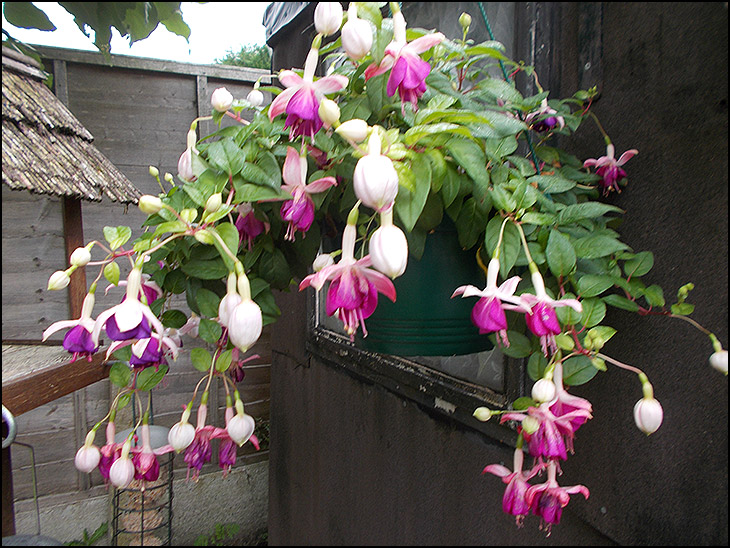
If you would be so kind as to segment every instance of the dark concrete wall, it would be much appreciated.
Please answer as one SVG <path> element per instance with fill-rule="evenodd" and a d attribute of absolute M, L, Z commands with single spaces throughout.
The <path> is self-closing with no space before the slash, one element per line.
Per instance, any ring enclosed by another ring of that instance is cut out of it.
<path fill-rule="evenodd" d="M 496 477 L 479 475 L 485 464 L 511 461 L 511 448 L 456 421 L 422 407 L 375 382 L 349 374 L 349 355 L 335 363 L 307 350 L 306 305 L 303 295 L 282 295 L 283 318 L 273 333 L 269 537 L 271 544 L 517 545 L 524 544 L 726 545 L 728 540 L 727 379 L 709 367 L 707 360 L 712 350 L 707 338 L 684 322 L 660 317 L 642 318 L 610 308 L 606 323 L 620 330 L 604 350 L 609 356 L 645 369 L 666 412 L 662 429 L 647 439 L 633 424 L 632 407 L 642 394 L 634 376 L 613 368 L 574 392 L 593 401 L 595 417 L 578 432 L 575 454 L 564 464 L 560 484 L 584 483 L 592 492 L 588 502 L 576 497 L 565 510 L 562 522 L 547 539 L 532 517 L 521 530 L 501 511 L 502 484 Z M 698 307 L 692 316 L 728 345 L 727 320 L 727 8 L 725 3 L 592 3 L 601 10 L 603 93 L 594 108 L 620 152 L 635 147 L 640 153 L 627 164 L 629 187 L 608 200 L 628 211 L 620 231 L 636 251 L 653 250 L 656 260 L 650 279 L 664 288 L 669 301 L 681 284 L 691 281 L 697 286 L 688 299 Z M 579 3 L 537 5 L 554 25 L 551 29 L 552 80 L 560 84 L 554 96 L 572 95 L 578 84 Z M 606 150 L 600 134 L 587 123 L 570 147 L 581 158 L 598 157 Z M 537 12 L 535 4 L 517 4 L 516 13 Z"/>

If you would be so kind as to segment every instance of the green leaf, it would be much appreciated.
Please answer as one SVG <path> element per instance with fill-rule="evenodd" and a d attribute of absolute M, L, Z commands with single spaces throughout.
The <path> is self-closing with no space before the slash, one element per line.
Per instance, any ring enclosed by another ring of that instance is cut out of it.
<path fill-rule="evenodd" d="M 201 287 L 197 292 L 195 297 L 201 314 L 209 318 L 214 318 L 218 316 L 218 309 L 221 299 L 217 294 L 210 290 Z"/>
<path fill-rule="evenodd" d="M 185 313 L 179 310 L 173 309 L 166 311 L 162 314 L 160 319 L 165 326 L 175 329 L 180 329 L 186 324 L 188 319 Z"/>
<path fill-rule="evenodd" d="M 103 235 L 113 251 L 123 245 L 131 238 L 132 232 L 130 228 L 126 226 L 121 226 L 115 227 L 105 226 L 103 229 Z"/>
<path fill-rule="evenodd" d="M 569 205 L 562 210 L 558 215 L 558 223 L 562 225 L 570 225 L 574 224 L 578 221 L 586 219 L 598 218 L 610 212 L 623 212 L 620 208 L 607 204 L 596 202 L 586 202 L 584 203 Z"/>
<path fill-rule="evenodd" d="M 482 233 L 485 221 L 484 217 L 481 213 L 474 198 L 470 198 L 464 202 L 455 222 L 460 246 L 464 249 L 469 249 L 477 243 Z"/>
<path fill-rule="evenodd" d="M 575 251 L 569 239 L 557 230 L 551 230 L 546 249 L 546 256 L 549 268 L 556 277 L 564 277 L 570 274 L 575 267 L 576 263 L 576 256 Z"/>
<path fill-rule="evenodd" d="M 399 195 L 395 202 L 395 209 L 403 224 L 403 228 L 408 232 L 412 230 L 422 212 L 428 197 L 431 185 L 431 166 L 427 156 L 423 155 L 419 155 L 414 158 L 409 167 L 404 165 L 403 168 L 413 173 L 415 187 L 413 191 L 409 191 L 405 189 L 399 189 Z"/>
<path fill-rule="evenodd" d="M 203 372 L 209 372 L 212 362 L 212 357 L 209 351 L 204 348 L 197 347 L 190 350 L 190 356 L 193 367 L 197 370 Z"/>
<path fill-rule="evenodd" d="M 168 370 L 168 366 L 165 364 L 161 364 L 157 370 L 153 367 L 149 367 L 140 372 L 137 377 L 136 388 L 143 391 L 148 391 L 155 387 L 164 377 Z"/>
<path fill-rule="evenodd" d="M 639 307 L 637 303 L 622 296 L 613 294 L 601 298 L 605 303 L 613 307 L 633 312 L 639 311 Z"/>
<path fill-rule="evenodd" d="M 584 347 L 590 350 L 599 351 L 617 332 L 615 329 L 608 326 L 595 326 L 586 333 L 584 341 Z"/>
<path fill-rule="evenodd" d="M 240 174 L 245 181 L 261 186 L 262 186 L 277 192 L 280 190 L 280 183 L 276 176 L 253 163 L 247 162 L 243 164 Z"/>
<path fill-rule="evenodd" d="M 547 226 L 555 224 L 557 218 L 555 215 L 535 212 L 530 211 L 526 213 L 521 217 L 521 221 L 527 224 L 531 224 L 541 226 Z"/>
<path fill-rule="evenodd" d="M 575 386 L 583 384 L 591 380 L 596 375 L 597 371 L 593 364 L 591 359 L 587 356 L 578 356 L 566 359 L 563 363 L 563 381 L 565 385 L 571 386 Z"/>
<path fill-rule="evenodd" d="M 590 297 L 594 297 L 599 295 L 608 289 L 614 286 L 614 280 L 611 276 L 593 275 L 587 275 L 579 278 L 577 285 L 577 289 L 580 296 L 584 298 Z"/>
<path fill-rule="evenodd" d="M 533 352 L 528 361 L 527 367 L 528 373 L 531 379 L 536 381 L 540 379 L 544 376 L 545 370 L 548 364 L 548 360 L 540 350 L 536 352 Z"/>
<path fill-rule="evenodd" d="M 514 86 L 501 79 L 493 78 L 486 78 L 483 80 L 476 86 L 487 95 L 495 99 L 500 99 L 506 103 L 511 103 L 520 104 L 523 99 L 522 95 L 516 90 Z"/>
<path fill-rule="evenodd" d="M 529 338 L 523 334 L 516 331 L 507 330 L 507 335 L 510 345 L 501 349 L 502 353 L 510 357 L 517 358 L 525 358 L 533 352 L 531 343 Z M 493 342 L 497 342 L 493 333 L 490 338 Z"/>
<path fill-rule="evenodd" d="M 30 2 L 3 2 L 3 14 L 8 22 L 14 26 L 19 28 L 36 29 L 43 31 L 55 31 L 56 27 L 42 10 L 36 7 Z"/>
<path fill-rule="evenodd" d="M 121 388 L 127 387 L 131 379 L 131 370 L 127 363 L 115 362 L 111 367 L 109 373 L 109 378 L 112 383 Z"/>
<path fill-rule="evenodd" d="M 108 263 L 104 266 L 103 273 L 104 277 L 113 285 L 118 285 L 120 277 L 120 267 L 116 262 L 112 262 Z"/>
<path fill-rule="evenodd" d="M 604 319 L 606 312 L 606 305 L 601 299 L 595 298 L 581 300 L 583 311 L 580 322 L 586 327 L 590 328 L 600 323 Z"/>
<path fill-rule="evenodd" d="M 691 314 L 694 310 L 694 305 L 689 303 L 683 303 L 673 304 L 671 307 L 671 312 L 676 315 L 686 316 Z"/>
<path fill-rule="evenodd" d="M 204 318 L 201 318 L 199 326 L 199 335 L 201 339 L 212 344 L 217 343 L 221 336 L 222 332 L 222 328 L 220 324 L 215 321 Z"/>
<path fill-rule="evenodd" d="M 558 319 L 562 325 L 577 325 L 581 320 L 583 314 L 578 312 L 569 306 L 562 306 L 554 308 L 557 315 Z M 566 293 L 564 298 L 575 298 L 575 296 L 571 293 Z"/>
<path fill-rule="evenodd" d="M 644 290 L 644 297 L 648 304 L 653 307 L 663 307 L 666 301 L 664 297 L 662 288 L 657 285 L 651 285 Z"/>
<path fill-rule="evenodd" d="M 654 265 L 654 257 L 652 252 L 646 251 L 638 253 L 632 258 L 626 261 L 623 266 L 624 271 L 627 277 L 639 277 L 648 273 Z"/>
<path fill-rule="evenodd" d="M 499 162 L 517 150 L 518 146 L 517 139 L 512 135 L 501 138 L 485 138 L 484 141 L 486 154 L 492 161 Z"/>
<path fill-rule="evenodd" d="M 587 259 L 594 259 L 608 256 L 621 251 L 630 250 L 629 246 L 620 241 L 614 237 L 605 235 L 591 235 L 575 240 L 574 246 L 577 257 Z"/>
<path fill-rule="evenodd" d="M 525 396 L 518 398 L 513 402 L 512 407 L 515 410 L 525 410 L 531 407 L 536 407 L 537 403 L 530 397 Z"/>
<path fill-rule="evenodd" d="M 219 372 L 225 372 L 230 366 L 232 359 L 232 349 L 224 351 L 220 354 L 216 360 L 215 368 Z"/>
<path fill-rule="evenodd" d="M 576 186 L 575 182 L 560 176 L 552 175 L 536 175 L 528 179 L 528 182 L 537 184 L 539 189 L 546 193 L 553 194 L 557 194 L 571 190 Z"/>
<path fill-rule="evenodd" d="M 477 197 L 481 197 L 489 187 L 489 176 L 486 167 L 486 156 L 478 144 L 470 140 L 458 139 L 452 139 L 447 144 L 448 151 L 452 156 L 457 164 L 464 169 L 474 182 L 476 187 L 475 194 Z"/>
<path fill-rule="evenodd" d="M 500 249 L 500 273 L 503 278 L 507 278 L 509 273 L 515 264 L 521 252 L 521 241 L 518 228 L 512 222 L 508 222 L 505 226 Z M 487 225 L 485 233 L 484 243 L 490 257 L 494 255 L 499 238 L 499 234 L 503 220 L 501 217 L 492 217 Z"/>
<path fill-rule="evenodd" d="M 415 144 L 425 136 L 446 133 L 461 135 L 467 137 L 471 136 L 470 132 L 463 126 L 451 123 L 442 122 L 440 123 L 414 126 L 405 132 L 404 141 L 407 146 L 411 146 Z"/>
<path fill-rule="evenodd" d="M 182 272 L 188 276 L 205 280 L 210 280 L 221 279 L 228 275 L 229 269 L 221 258 L 213 260 L 192 260 L 182 265 L 181 268 Z"/>
<path fill-rule="evenodd" d="M 240 237 L 236 226 L 230 223 L 221 223 L 215 227 L 216 233 L 220 236 L 228 250 L 235 256 L 237 255 Z M 223 246 L 216 238 L 213 244 L 219 251 L 224 262 L 230 271 L 234 270 L 235 264 L 233 260 L 228 254 Z"/>
<path fill-rule="evenodd" d="M 230 176 L 236 175 L 242 170 L 246 156 L 231 138 L 224 138 L 210 144 L 206 150 L 209 163 L 214 167 L 225 172 Z"/>

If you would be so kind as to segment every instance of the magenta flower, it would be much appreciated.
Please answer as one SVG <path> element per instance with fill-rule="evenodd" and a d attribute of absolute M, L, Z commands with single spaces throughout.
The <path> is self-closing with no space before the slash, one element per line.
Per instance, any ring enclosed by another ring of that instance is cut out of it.
<path fill-rule="evenodd" d="M 343 232 L 342 257 L 339 263 L 326 266 L 319 271 L 306 277 L 300 284 L 299 289 L 311 286 L 319 291 L 328 280 L 330 285 L 327 295 L 326 312 L 329 316 L 335 315 L 343 322 L 346 333 L 354 340 L 354 334 L 362 323 L 364 337 L 368 335 L 363 321 L 372 314 L 377 306 L 378 293 L 382 293 L 395 302 L 396 292 L 392 282 L 387 276 L 371 268 L 371 261 L 369 255 L 356 261 L 354 257 L 354 248 L 356 236 L 356 228 L 354 224 L 348 224 Z"/>
<path fill-rule="evenodd" d="M 529 512 L 530 508 L 525 498 L 526 493 L 529 487 L 528 481 L 540 471 L 543 466 L 535 466 L 530 472 L 523 472 L 522 468 L 524 459 L 524 454 L 521 448 L 517 448 L 514 453 L 513 468 L 514 472 L 499 464 L 494 464 L 486 466 L 482 473 L 490 473 L 502 478 L 503 483 L 507 484 L 503 498 L 503 512 L 516 516 L 516 523 L 518 527 L 522 527 L 524 518 Z"/>
<path fill-rule="evenodd" d="M 282 175 L 285 182 L 281 189 L 290 193 L 293 198 L 284 202 L 281 208 L 281 215 L 283 220 L 289 223 L 285 238 L 290 241 L 295 241 L 296 230 L 306 233 L 309 229 L 314 219 L 314 212 L 315 206 L 310 194 L 322 192 L 337 184 L 334 177 L 323 177 L 306 185 L 307 165 L 306 157 L 300 156 L 294 148 L 288 146 L 287 155 L 284 165 Z"/>
<path fill-rule="evenodd" d="M 568 393 L 563 386 L 563 373 L 562 362 L 557 362 L 555 366 L 553 381 L 556 388 L 556 397 L 550 405 L 550 410 L 556 417 L 560 417 L 571 414 L 571 422 L 573 431 L 577 430 L 582 424 L 592 417 L 592 404 L 587 400 Z M 584 411 L 575 415 L 575 411 Z"/>
<path fill-rule="evenodd" d="M 545 483 L 529 487 L 525 495 L 525 499 L 533 514 L 542 518 L 545 530 L 550 534 L 551 526 L 560 522 L 563 508 L 569 503 L 570 495 L 580 493 L 588 500 L 590 492 L 584 485 L 565 487 L 559 486 L 556 480 L 557 464 L 552 460 L 547 466 L 548 479 Z"/>
<path fill-rule="evenodd" d="M 397 89 L 402 102 L 402 110 L 406 102 L 411 104 L 416 111 L 418 100 L 426 90 L 425 78 L 430 74 L 431 66 L 419 56 L 444 40 L 445 36 L 439 32 L 426 35 L 418 38 L 409 43 L 406 40 L 406 22 L 401 11 L 396 11 L 393 15 L 394 38 L 386 48 L 384 57 L 378 66 L 370 65 L 364 72 L 366 80 L 391 70 L 386 89 L 388 96 L 393 96 Z"/>
<path fill-rule="evenodd" d="M 142 441 L 142 446 L 131 450 L 133 454 L 132 459 L 135 469 L 134 478 L 138 480 L 155 481 L 159 478 L 160 468 L 159 462 L 157 456 L 170 452 L 174 450 L 171 445 L 165 445 L 153 451 L 151 444 L 149 426 L 146 422 L 140 426 L 140 433 Z"/>
<path fill-rule="evenodd" d="M 90 362 L 94 353 L 98 350 L 99 346 L 98 341 L 94 341 L 92 334 L 95 325 L 95 321 L 90 317 L 96 300 L 93 292 L 87 294 L 83 302 L 81 315 L 79 319 L 75 320 L 67 320 L 55 322 L 44 331 L 42 340 L 44 341 L 55 332 L 66 328 L 70 328 L 64 337 L 63 342 L 64 349 L 73 354 L 71 364 L 80 357 L 86 357 Z"/>
<path fill-rule="evenodd" d="M 487 284 L 484 290 L 480 290 L 474 286 L 470 285 L 461 286 L 454 291 L 452 298 L 458 295 L 465 297 L 476 296 L 480 297 L 472 310 L 471 319 L 481 334 L 497 332 L 497 341 L 507 347 L 510 345 L 507 336 L 507 322 L 505 310 L 516 310 L 529 313 L 530 309 L 519 297 L 515 297 L 514 293 L 521 278 L 516 276 L 505 281 L 501 286 L 497 287 L 497 279 L 500 266 L 498 258 L 492 258 L 487 268 Z"/>
<path fill-rule="evenodd" d="M 529 432 L 523 427 L 522 431 L 524 438 L 528 443 L 529 452 L 534 458 L 559 459 L 566 460 L 568 451 L 573 452 L 573 440 L 576 428 L 572 421 L 584 422 L 591 417 L 590 411 L 579 409 L 557 416 L 550 409 L 552 402 L 547 402 L 536 407 L 529 407 L 526 413 L 510 412 L 503 415 L 500 422 L 511 420 L 522 422 L 529 417 L 539 425 L 535 432 Z"/>
<path fill-rule="evenodd" d="M 193 441 L 185 450 L 184 461 L 188 466 L 187 479 L 190 480 L 192 470 L 192 480 L 197 481 L 201 470 L 204 464 L 210 462 L 212 456 L 211 439 L 218 438 L 224 438 L 228 436 L 226 430 L 210 425 L 205 425 L 207 414 L 207 404 L 201 403 L 198 410 L 197 420 L 197 424 Z"/>
<path fill-rule="evenodd" d="M 106 483 L 109 481 L 109 471 L 113 463 L 121 454 L 122 443 L 115 443 L 115 423 L 111 421 L 107 424 L 106 431 L 106 444 L 100 448 L 101 458 L 98 467 L 101 474 Z"/>
<path fill-rule="evenodd" d="M 626 177 L 626 173 L 621 167 L 639 151 L 635 149 L 631 149 L 623 153 L 617 162 L 614 156 L 615 152 L 615 148 L 613 144 L 607 144 L 606 155 L 596 159 L 587 159 L 584 163 L 584 167 L 596 167 L 596 174 L 602 178 L 600 185 L 603 189 L 604 196 L 608 195 L 613 190 L 620 192 L 618 182 Z"/>
<path fill-rule="evenodd" d="M 552 130 L 557 126 L 564 129 L 565 123 L 563 116 L 556 116 L 557 111 L 548 106 L 547 99 L 543 99 L 540 108 L 528 114 L 525 118 L 525 122 L 535 131 L 541 133 L 546 133 Z"/>
<path fill-rule="evenodd" d="M 325 95 L 337 92 L 345 88 L 348 83 L 348 79 L 341 75 L 332 75 L 314 81 L 314 74 L 318 60 L 319 50 L 313 46 L 306 59 L 303 76 L 299 76 L 294 70 L 282 70 L 279 75 L 279 81 L 287 88 L 275 98 L 270 106 L 268 114 L 270 121 L 285 111 L 287 115 L 285 126 L 290 128 L 290 141 L 300 135 L 305 135 L 311 138 L 321 129 L 323 123 L 319 115 L 319 109 L 321 98 Z"/>
<path fill-rule="evenodd" d="M 554 307 L 569 306 L 578 312 L 582 312 L 582 305 L 577 299 L 563 299 L 557 300 L 550 298 L 546 292 L 542 276 L 534 263 L 530 263 L 530 267 L 533 285 L 535 291 L 535 295 L 527 293 L 520 295 L 521 300 L 530 307 L 531 312 L 525 315 L 526 324 L 532 333 L 540 338 L 543 353 L 548 357 L 548 351 L 557 352 L 557 345 L 555 341 L 555 335 L 560 334 L 562 330 L 557 318 Z"/>
<path fill-rule="evenodd" d="M 250 203 L 243 203 L 238 208 L 238 216 L 235 222 L 235 225 L 239 233 L 239 243 L 243 245 L 250 251 L 252 249 L 254 239 L 259 235 L 269 231 L 269 224 L 262 221 L 257 218 L 253 209 Z"/>

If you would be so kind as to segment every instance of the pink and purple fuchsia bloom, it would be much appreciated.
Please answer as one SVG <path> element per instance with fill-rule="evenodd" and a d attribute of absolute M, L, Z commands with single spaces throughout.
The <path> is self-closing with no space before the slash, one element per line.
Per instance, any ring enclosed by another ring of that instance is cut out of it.
<path fill-rule="evenodd" d="M 321 128 L 323 124 L 319 114 L 320 99 L 325 95 L 340 91 L 346 87 L 349 79 L 340 75 L 332 75 L 314 81 L 314 74 L 318 60 L 319 53 L 318 48 L 313 46 L 306 59 L 303 76 L 299 76 L 294 70 L 282 70 L 279 75 L 279 81 L 287 88 L 275 98 L 270 106 L 268 114 L 270 120 L 285 112 L 287 116 L 285 126 L 290 128 L 290 140 L 294 140 L 298 135 L 313 137 Z"/>
<path fill-rule="evenodd" d="M 443 41 L 446 37 L 439 32 L 426 35 L 418 38 L 409 43 L 406 39 L 406 22 L 401 11 L 396 11 L 393 16 L 394 37 L 385 50 L 385 55 L 378 66 L 370 65 L 365 72 L 365 81 L 391 70 L 386 89 L 388 96 L 393 96 L 397 90 L 402 102 L 402 110 L 406 103 L 410 103 L 416 111 L 418 100 L 426 90 L 425 81 L 431 70 L 429 63 L 421 59 L 420 55 Z"/>
<path fill-rule="evenodd" d="M 607 144 L 606 155 L 596 159 L 587 159 L 584 163 L 584 167 L 596 167 L 596 172 L 602 179 L 600 183 L 604 196 L 608 195 L 613 190 L 620 193 L 618 182 L 626 177 L 626 173 L 621 167 L 639 151 L 635 149 L 631 149 L 623 153 L 617 161 L 615 158 L 615 148 L 613 144 Z"/>
<path fill-rule="evenodd" d="M 490 473 L 501 478 L 504 483 L 507 484 L 503 498 L 503 511 L 508 514 L 514 515 L 517 526 L 522 528 L 525 515 L 529 515 L 530 507 L 525 498 L 527 491 L 530 486 L 528 482 L 531 478 L 538 474 L 542 468 L 541 466 L 536 466 L 531 470 L 527 472 L 523 472 L 524 453 L 522 449 L 518 447 L 515 451 L 513 461 L 513 471 L 499 464 L 494 464 L 486 466 L 482 473 Z"/>
<path fill-rule="evenodd" d="M 472 310 L 471 318 L 474 325 L 478 327 L 481 334 L 496 333 L 498 343 L 508 347 L 506 310 L 514 310 L 529 313 L 530 309 L 520 298 L 513 296 L 521 278 L 516 276 L 505 281 L 501 286 L 497 287 L 497 279 L 500 266 L 498 258 L 492 258 L 487 270 L 487 285 L 484 290 L 480 290 L 474 286 L 469 285 L 461 286 L 454 291 L 452 298 L 458 295 L 465 297 L 476 296 L 481 297 Z"/>
<path fill-rule="evenodd" d="M 281 216 L 283 220 L 289 223 L 285 238 L 290 241 L 294 241 L 296 232 L 307 233 L 314 219 L 315 206 L 310 194 L 322 192 L 337 184 L 335 178 L 330 176 L 319 179 L 306 185 L 307 165 L 307 158 L 300 156 L 294 148 L 289 146 L 282 174 L 285 183 L 281 189 L 292 194 L 292 199 L 284 202 L 281 208 Z"/>
<path fill-rule="evenodd" d="M 557 468 L 557 463 L 552 461 L 547 464 L 547 473 L 548 477 L 545 483 L 529 487 L 525 494 L 525 500 L 533 514 L 543 519 L 543 527 L 549 537 L 552 525 L 560 522 L 563 509 L 570 502 L 570 495 L 581 493 L 587 500 L 590 494 L 588 489 L 582 485 L 576 485 L 568 487 L 562 487 L 556 482 Z"/>
<path fill-rule="evenodd" d="M 82 307 L 81 317 L 76 320 L 68 320 L 56 322 L 50 326 L 44 331 L 42 340 L 44 341 L 55 332 L 66 328 L 70 328 L 64 337 L 63 342 L 64 349 L 73 354 L 72 362 L 76 361 L 79 357 L 86 357 L 90 362 L 94 353 L 98 350 L 99 346 L 98 341 L 94 341 L 92 334 L 95 323 L 91 316 L 95 301 L 94 293 L 90 291 L 85 298 Z"/>
<path fill-rule="evenodd" d="M 358 328 L 362 325 L 364 337 L 368 335 L 363 321 L 370 316 L 377 307 L 378 293 L 382 293 L 394 302 L 396 298 L 395 286 L 387 276 L 371 268 L 371 261 L 369 255 L 359 260 L 354 259 L 354 248 L 356 236 L 356 228 L 354 224 L 347 224 L 343 236 L 342 257 L 339 263 L 326 266 L 319 271 L 306 277 L 299 285 L 300 291 L 309 286 L 319 290 L 330 280 L 326 303 L 326 313 L 330 316 L 336 315 L 343 323 L 346 333 L 353 339 Z"/>

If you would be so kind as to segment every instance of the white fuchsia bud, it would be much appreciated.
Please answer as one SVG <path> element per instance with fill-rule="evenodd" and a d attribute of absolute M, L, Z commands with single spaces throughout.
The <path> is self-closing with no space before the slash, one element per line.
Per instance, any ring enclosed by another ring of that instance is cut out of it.
<path fill-rule="evenodd" d="M 334 259 L 331 254 L 319 254 L 315 259 L 312 265 L 314 272 L 318 272 L 322 270 L 322 269 L 326 267 L 334 264 Z"/>
<path fill-rule="evenodd" d="M 354 3 L 350 3 L 350 7 L 348 13 L 348 20 L 344 25 L 342 29 L 341 36 L 342 47 L 350 58 L 355 61 L 359 61 L 368 54 L 372 46 L 373 40 L 373 36 L 372 29 L 369 22 L 358 18 L 356 8 Z"/>
<path fill-rule="evenodd" d="M 522 421 L 521 425 L 524 432 L 529 435 L 534 433 L 538 431 L 540 427 L 540 421 L 532 416 L 526 416 Z"/>
<path fill-rule="evenodd" d="M 550 402 L 555 398 L 556 392 L 556 387 L 552 380 L 545 378 L 541 378 L 533 386 L 531 393 L 532 398 L 535 402 L 540 403 Z"/>
<path fill-rule="evenodd" d="M 70 259 L 70 264 L 77 267 L 82 267 L 86 265 L 91 259 L 91 254 L 89 250 L 85 247 L 79 247 L 71 254 Z"/>
<path fill-rule="evenodd" d="M 141 211 L 147 214 L 154 214 L 158 212 L 163 206 L 163 202 L 159 197 L 151 195 L 144 195 L 139 198 L 138 206 Z"/>
<path fill-rule="evenodd" d="M 208 212 L 216 212 L 221 207 L 222 203 L 222 193 L 215 193 L 210 196 L 206 202 L 204 210 Z"/>
<path fill-rule="evenodd" d="M 463 29 L 468 29 L 470 26 L 472 22 L 472 18 L 471 17 L 468 13 L 464 12 L 460 15 L 460 16 L 458 20 L 460 25 Z"/>
<path fill-rule="evenodd" d="M 212 107 L 217 111 L 223 113 L 227 111 L 231 108 L 233 101 L 233 97 L 231 93 L 224 87 L 215 90 L 212 95 L 211 100 Z"/>
<path fill-rule="evenodd" d="M 60 271 L 60 270 L 53 273 L 50 277 L 48 283 L 47 290 L 59 290 L 63 289 L 69 285 L 70 281 L 70 277 L 67 271 Z"/>
<path fill-rule="evenodd" d="M 183 181 L 190 182 L 194 181 L 196 177 L 193 171 L 192 164 L 192 148 L 187 148 L 181 155 L 178 162 L 178 175 Z"/>
<path fill-rule="evenodd" d="M 172 183 L 174 179 L 173 175 L 171 173 L 167 172 L 164 175 L 164 180 L 169 183 Z"/>
<path fill-rule="evenodd" d="M 379 212 L 385 211 L 391 207 L 398 192 L 398 175 L 390 158 L 381 154 L 381 142 L 377 125 L 371 133 L 368 143 L 368 154 L 358 161 L 353 174 L 353 183 L 356 196 L 363 204 L 374 209 Z"/>
<path fill-rule="evenodd" d="M 339 134 L 344 138 L 357 143 L 363 142 L 368 137 L 369 127 L 366 121 L 359 119 L 351 119 L 341 124 L 335 129 L 335 133 Z"/>
<path fill-rule="evenodd" d="M 710 357 L 709 360 L 712 367 L 725 375 L 728 375 L 728 351 L 726 350 L 715 351 Z"/>
<path fill-rule="evenodd" d="M 254 432 L 255 428 L 255 422 L 253 418 L 245 413 L 243 414 L 238 413 L 228 421 L 226 428 L 227 431 L 232 440 L 240 447 L 249 439 Z"/>
<path fill-rule="evenodd" d="M 476 419 L 482 422 L 488 421 L 492 417 L 492 412 L 489 408 L 485 407 L 479 407 L 474 411 L 473 415 Z"/>
<path fill-rule="evenodd" d="M 314 15 L 314 23 L 316 31 L 326 36 L 334 35 L 340 28 L 343 17 L 343 8 L 339 2 L 319 2 L 316 7 Z"/>
<path fill-rule="evenodd" d="M 152 177 L 159 177 L 159 171 L 157 167 L 150 165 L 149 168 L 149 172 Z"/>
<path fill-rule="evenodd" d="M 187 421 L 190 414 L 189 408 L 184 411 L 180 422 L 176 423 L 170 430 L 168 434 L 168 441 L 177 453 L 179 453 L 186 449 L 193 441 L 195 436 L 195 428 Z"/>
<path fill-rule="evenodd" d="M 405 235 L 401 229 L 392 224 L 382 226 L 375 231 L 371 237 L 369 245 L 369 253 L 373 267 L 377 270 L 393 279 L 403 274 L 406 270 L 408 258 L 408 243 Z"/>
<path fill-rule="evenodd" d="M 121 455 L 111 466 L 109 470 L 109 479 L 114 486 L 121 489 L 125 488 L 131 483 L 134 478 L 135 470 L 134 464 L 129 456 L 129 452 L 131 445 L 130 441 L 128 440 L 124 442 Z"/>
<path fill-rule="evenodd" d="M 340 111 L 339 106 L 332 100 L 325 97 L 320 101 L 320 105 L 318 110 L 318 114 L 324 125 L 328 129 L 332 126 L 339 125 Z"/>
<path fill-rule="evenodd" d="M 263 321 L 261 309 L 251 298 L 244 299 L 237 305 L 233 309 L 230 316 L 228 328 L 230 341 L 242 352 L 246 352 L 257 341 L 261 334 Z"/>
<path fill-rule="evenodd" d="M 635 404 L 634 411 L 634 419 L 637 426 L 641 431 L 649 435 L 655 432 L 660 426 L 663 420 L 663 410 L 661 405 L 657 400 L 652 397 L 644 397 Z"/>
<path fill-rule="evenodd" d="M 76 468 L 80 471 L 85 473 L 89 473 L 97 467 L 101 458 L 101 453 L 99 448 L 93 444 L 95 434 L 95 430 L 91 430 L 87 435 L 84 445 L 76 452 L 74 463 Z"/>
<path fill-rule="evenodd" d="M 253 106 L 257 107 L 262 105 L 264 101 L 264 96 L 262 92 L 257 89 L 253 89 L 247 94 L 247 99 Z"/>

